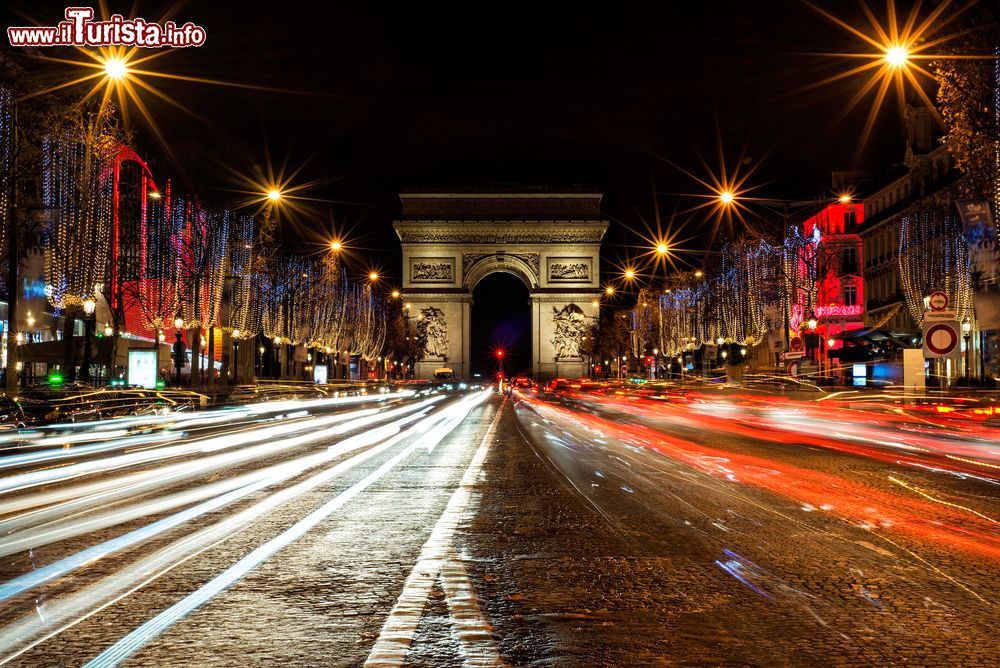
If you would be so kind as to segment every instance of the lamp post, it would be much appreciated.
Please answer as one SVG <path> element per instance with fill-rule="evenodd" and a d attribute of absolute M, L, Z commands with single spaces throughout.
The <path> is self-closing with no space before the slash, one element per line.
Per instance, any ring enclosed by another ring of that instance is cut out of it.
<path fill-rule="evenodd" d="M 182 338 L 182 333 L 179 329 L 176 333 L 176 340 L 173 346 L 173 353 L 175 368 L 176 369 L 175 384 L 180 387 L 181 381 L 181 370 L 185 360 L 186 346 Z"/>
<path fill-rule="evenodd" d="M 182 340 L 182 332 L 184 325 L 184 320 L 179 306 L 178 310 L 175 316 L 173 323 L 176 330 L 176 340 L 173 346 L 173 351 L 175 359 L 176 373 L 176 385 L 180 386 L 181 382 L 181 371 L 184 361 L 183 357 L 186 352 L 186 345 Z M 194 360 L 191 361 L 193 366 Z M 181 352 L 178 354 L 178 349 Z"/>
<path fill-rule="evenodd" d="M 811 333 L 815 335 L 818 324 L 818 320 L 814 313 L 811 311 L 806 324 Z M 821 377 L 823 372 L 822 351 L 822 337 L 819 337 L 819 353 L 818 366 L 820 373 Z"/>
<path fill-rule="evenodd" d="M 234 329 L 232 332 L 232 338 L 234 351 L 233 352 L 232 376 L 234 386 L 238 381 L 238 357 L 239 339 L 242 332 L 238 329 Z"/>
<path fill-rule="evenodd" d="M 84 316 L 84 346 L 81 364 L 80 380 L 87 382 L 91 381 L 90 370 L 90 350 L 95 320 L 94 316 L 96 307 L 96 303 L 93 298 L 88 297 L 83 304 Z"/>
<path fill-rule="evenodd" d="M 966 386 L 969 387 L 971 383 L 971 359 L 970 355 L 971 351 L 970 343 L 971 337 L 972 324 L 967 316 L 963 321 L 961 326 L 965 345 L 965 368 Z"/>

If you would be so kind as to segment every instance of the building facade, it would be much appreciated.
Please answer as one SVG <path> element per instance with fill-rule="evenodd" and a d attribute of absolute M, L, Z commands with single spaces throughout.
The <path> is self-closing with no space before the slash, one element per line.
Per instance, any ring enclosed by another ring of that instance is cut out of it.
<path fill-rule="evenodd" d="M 888 329 L 897 331 L 914 330 L 917 326 L 906 304 L 901 282 L 899 256 L 902 215 L 913 205 L 934 200 L 941 191 L 956 180 L 957 176 L 947 145 L 934 146 L 932 134 L 933 118 L 929 109 L 910 106 L 907 111 L 908 144 L 903 164 L 876 190 L 864 199 L 865 222 L 859 230 L 862 242 L 863 274 L 865 293 L 865 326 L 872 329 Z"/>

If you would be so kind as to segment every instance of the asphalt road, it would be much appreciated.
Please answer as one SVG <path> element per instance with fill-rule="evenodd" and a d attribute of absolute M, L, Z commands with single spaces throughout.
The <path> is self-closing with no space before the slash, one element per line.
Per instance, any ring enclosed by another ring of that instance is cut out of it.
<path fill-rule="evenodd" d="M 336 401 L 257 405 L 234 411 L 47 430 L 7 448 L 0 460 L 0 660 L 11 665 L 387 666 L 880 665 L 996 665 L 997 595 L 1000 588 L 1000 451 L 991 429 L 952 417 L 747 398 L 682 395 L 658 400 L 612 395 L 466 395 L 380 396 Z"/>

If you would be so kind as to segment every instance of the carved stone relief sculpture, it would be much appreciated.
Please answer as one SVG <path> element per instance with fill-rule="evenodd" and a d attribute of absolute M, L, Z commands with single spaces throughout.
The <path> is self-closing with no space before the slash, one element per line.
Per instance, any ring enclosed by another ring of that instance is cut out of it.
<path fill-rule="evenodd" d="M 553 308 L 554 337 L 551 341 L 558 359 L 579 359 L 582 342 L 586 329 L 586 318 L 581 308 L 575 304 L 568 304 L 561 309 Z"/>
<path fill-rule="evenodd" d="M 449 261 L 415 261 L 412 263 L 411 280 L 415 281 L 434 282 L 450 282 L 454 280 L 453 271 L 453 263 Z"/>
<path fill-rule="evenodd" d="M 588 263 L 582 262 L 571 262 L 567 263 L 559 262 L 553 262 L 549 264 L 549 280 L 579 280 L 584 281 L 589 280 L 589 267 Z"/>
<path fill-rule="evenodd" d="M 436 307 L 426 307 L 420 310 L 422 317 L 418 326 L 418 333 L 425 342 L 425 347 L 424 351 L 426 356 L 442 358 L 446 356 L 448 351 L 448 338 L 447 325 L 443 311 Z"/>

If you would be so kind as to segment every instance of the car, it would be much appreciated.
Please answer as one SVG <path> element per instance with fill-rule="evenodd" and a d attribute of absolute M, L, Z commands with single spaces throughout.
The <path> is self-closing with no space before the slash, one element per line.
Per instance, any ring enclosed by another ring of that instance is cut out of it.
<path fill-rule="evenodd" d="M 0 430 L 22 428 L 26 426 L 27 419 L 21 405 L 14 399 L 6 395 L 0 395 Z"/>
<path fill-rule="evenodd" d="M 533 383 L 529 377 L 523 376 L 518 376 L 513 379 L 513 383 L 517 388 L 522 389 L 527 389 L 532 387 Z"/>
<path fill-rule="evenodd" d="M 570 380 L 565 378 L 556 378 L 551 381 L 546 388 L 550 391 L 565 391 L 571 389 L 572 384 Z"/>

